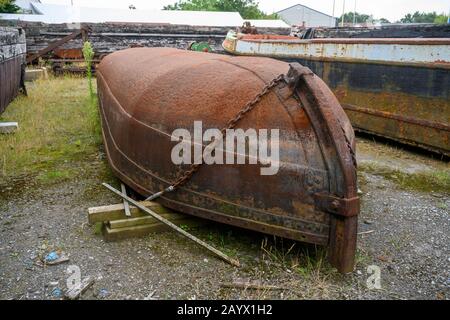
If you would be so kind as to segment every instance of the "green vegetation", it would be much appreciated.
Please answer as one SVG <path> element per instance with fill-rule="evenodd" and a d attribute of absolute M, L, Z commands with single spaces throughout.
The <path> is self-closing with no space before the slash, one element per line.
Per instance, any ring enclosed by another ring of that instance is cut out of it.
<path fill-rule="evenodd" d="M 15 0 L 0 0 L 0 13 L 15 13 L 19 11 L 20 9 L 21 8 L 16 5 L 15 4 Z"/>
<path fill-rule="evenodd" d="M 300 245 L 296 242 L 281 238 L 273 237 L 273 241 L 271 241 L 266 237 L 261 244 L 262 259 L 270 261 L 272 264 L 280 266 L 284 270 L 291 270 L 305 278 L 320 277 L 329 275 L 333 270 L 326 258 L 327 255 L 326 248 L 317 246 L 308 246 Z"/>
<path fill-rule="evenodd" d="M 88 83 L 89 91 L 91 99 L 95 98 L 95 93 L 93 88 L 92 79 L 92 60 L 94 57 L 94 52 L 91 43 L 88 41 L 84 42 L 84 43 L 82 51 L 86 65 Z"/>
<path fill-rule="evenodd" d="M 93 163 L 99 163 L 98 157 L 102 139 L 96 98 L 92 99 L 85 94 L 85 78 L 67 77 L 61 78 L 52 78 L 48 80 L 38 80 L 32 83 L 28 83 L 28 97 L 20 96 L 10 104 L 4 114 L 0 117 L 0 121 L 18 121 L 19 129 L 16 133 L 8 135 L 0 135 L 0 185 L 6 184 L 9 179 L 22 176 L 32 178 L 43 184 L 54 183 L 75 178 L 83 174 L 92 174 Z"/>
<path fill-rule="evenodd" d="M 338 18 L 338 23 L 342 23 L 342 18 L 344 18 L 344 23 L 352 23 L 354 22 L 359 23 L 372 22 L 373 20 L 377 20 L 382 23 L 386 23 L 384 24 L 390 23 L 390 21 L 384 18 L 376 19 L 371 15 L 359 13 L 357 12 L 347 12 L 349 13 L 345 13 Z"/>
<path fill-rule="evenodd" d="M 269 15 L 265 13 L 259 9 L 259 3 L 254 0 L 181 0 L 171 5 L 164 6 L 164 10 L 176 10 L 199 11 L 212 11 L 235 12 L 239 12 L 244 19 L 277 19 L 277 15 L 274 13 Z"/>
<path fill-rule="evenodd" d="M 403 17 L 400 21 L 402 23 L 428 23 L 445 24 L 448 22 L 448 18 L 449 18 L 446 14 L 442 13 L 443 14 L 438 14 L 435 12 L 430 12 L 428 13 L 416 11 L 414 14 L 408 14 Z"/>
<path fill-rule="evenodd" d="M 369 162 L 359 163 L 359 171 L 381 176 L 405 189 L 410 189 L 425 192 L 429 192 L 433 191 L 438 192 L 442 192 L 450 194 L 450 169 L 424 171 L 412 173 L 409 173 L 373 163 Z"/>

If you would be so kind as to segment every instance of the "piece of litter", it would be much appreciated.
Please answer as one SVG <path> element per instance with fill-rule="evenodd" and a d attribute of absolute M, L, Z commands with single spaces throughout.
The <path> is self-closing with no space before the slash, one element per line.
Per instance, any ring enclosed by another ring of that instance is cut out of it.
<path fill-rule="evenodd" d="M 63 253 L 59 254 L 54 251 L 46 255 L 44 259 L 41 260 L 36 262 L 36 265 L 42 266 L 47 265 L 55 265 L 63 263 L 69 261 L 69 258 Z"/>
<path fill-rule="evenodd" d="M 105 289 L 101 289 L 99 293 L 99 296 L 102 298 L 104 298 L 108 296 L 108 291 Z"/>
<path fill-rule="evenodd" d="M 375 232 L 375 230 L 367 230 L 369 231 L 365 231 L 357 233 L 358 235 L 362 235 L 369 234 Z"/>
<path fill-rule="evenodd" d="M 52 296 L 56 298 L 60 298 L 62 295 L 62 290 L 59 288 L 54 288 L 51 293 Z"/>
<path fill-rule="evenodd" d="M 56 253 L 58 252 L 53 251 L 46 255 L 45 260 L 45 262 L 51 262 L 56 260 L 60 258 L 60 256 Z"/>

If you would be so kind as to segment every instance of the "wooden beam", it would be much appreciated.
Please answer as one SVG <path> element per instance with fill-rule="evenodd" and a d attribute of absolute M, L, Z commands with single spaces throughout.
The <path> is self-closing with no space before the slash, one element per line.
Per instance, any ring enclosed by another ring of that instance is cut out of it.
<path fill-rule="evenodd" d="M 165 224 L 158 221 L 150 224 L 139 225 L 120 228 L 112 228 L 106 224 L 104 226 L 102 231 L 104 239 L 108 242 L 121 240 L 130 238 L 143 237 L 153 233 L 163 232 L 171 230 L 171 228 Z M 179 226 L 196 227 L 203 225 L 208 222 L 207 221 L 193 217 L 186 217 L 185 215 L 184 219 L 172 220 L 172 221 L 177 223 Z"/>
<path fill-rule="evenodd" d="M 105 206 L 93 207 L 88 209 L 88 222 L 91 224 L 98 222 L 112 221 L 117 220 L 125 219 L 129 218 L 125 214 L 124 203 L 112 205 Z M 163 207 L 159 204 L 155 202 L 145 201 L 139 203 L 143 204 L 142 205 L 155 211 L 161 214 L 166 213 L 172 213 L 172 211 L 168 209 Z M 134 206 L 130 206 L 131 218 L 144 217 L 149 215 Z"/>
<path fill-rule="evenodd" d="M 81 29 L 74 32 L 68 35 L 61 39 L 51 43 L 45 48 L 39 51 L 35 54 L 27 58 L 27 64 L 29 64 L 43 55 L 54 50 L 60 46 L 71 40 L 76 38 L 77 37 L 85 31 L 83 27 Z"/>
<path fill-rule="evenodd" d="M 115 229 L 135 226 L 149 224 L 159 223 L 159 221 L 154 218 L 150 216 L 143 216 L 145 217 L 132 218 L 128 218 L 120 220 L 111 221 L 107 224 L 111 229 Z M 161 216 L 171 221 L 183 220 L 189 219 L 189 216 L 187 216 L 183 214 L 172 213 L 169 213 L 165 214 L 161 214 Z"/>

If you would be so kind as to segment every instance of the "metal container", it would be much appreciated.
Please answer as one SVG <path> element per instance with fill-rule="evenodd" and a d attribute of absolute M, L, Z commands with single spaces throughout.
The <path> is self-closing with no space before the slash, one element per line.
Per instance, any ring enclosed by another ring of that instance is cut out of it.
<path fill-rule="evenodd" d="M 223 45 L 228 52 L 238 55 L 268 56 L 289 62 L 295 61 L 307 66 L 323 80 L 332 89 L 347 113 L 355 129 L 385 137 L 450 156 L 450 39 L 387 39 L 323 39 L 301 40 L 294 37 L 288 38 L 284 37 L 259 35 L 241 35 L 230 31 Z"/>
<path fill-rule="evenodd" d="M 0 114 L 4 112 L 9 103 L 17 96 L 20 86 L 22 74 L 22 66 L 25 62 L 26 47 L 25 40 L 25 34 L 23 30 L 19 28 L 19 29 L 4 27 L 0 27 Z"/>
<path fill-rule="evenodd" d="M 302 66 L 265 58 L 236 57 L 166 48 L 134 48 L 116 52 L 104 58 L 98 68 L 97 79 L 104 141 L 111 167 L 119 178 L 140 194 L 148 196 L 169 186 L 192 166 L 174 164 L 170 155 L 178 141 L 171 141 L 175 129 L 186 129 L 194 136 L 194 122 L 202 121 L 203 130 L 224 127 L 275 78 L 282 79 L 236 124 L 236 129 L 279 130 L 279 169 L 275 175 L 261 175 L 262 164 L 251 164 L 248 156 L 244 164 L 203 164 L 188 182 L 174 192 L 163 195 L 158 201 L 169 208 L 203 218 L 279 236 L 320 245 L 328 245 L 330 262 L 341 272 L 352 272 L 356 246 L 357 216 L 360 208 L 357 193 L 353 129 L 339 102 L 321 79 Z M 195 148 L 195 144 L 189 144 L 189 148 Z"/>

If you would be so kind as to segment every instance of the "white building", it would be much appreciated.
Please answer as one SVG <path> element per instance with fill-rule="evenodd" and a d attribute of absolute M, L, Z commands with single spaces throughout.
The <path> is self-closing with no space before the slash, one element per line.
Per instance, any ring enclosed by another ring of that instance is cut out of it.
<path fill-rule="evenodd" d="M 335 27 L 337 22 L 337 18 L 321 12 L 300 4 L 298 4 L 285 9 L 278 12 L 277 13 L 283 21 L 292 26 L 318 27 Z"/>
<path fill-rule="evenodd" d="M 19 0 L 15 3 L 21 7 L 23 13 L 13 14 L 0 14 L 0 19 L 11 20 L 31 21 L 49 23 L 98 23 L 111 22 L 134 23 L 171 24 L 181 25 L 219 27 L 239 27 L 243 25 L 244 21 L 238 12 L 189 11 L 157 10 L 139 10 L 104 8 L 82 7 L 76 6 L 48 4 L 42 3 L 38 0 Z M 282 27 L 289 28 L 289 26 L 281 20 L 267 20 L 253 21 L 251 23 L 257 27 Z"/>

